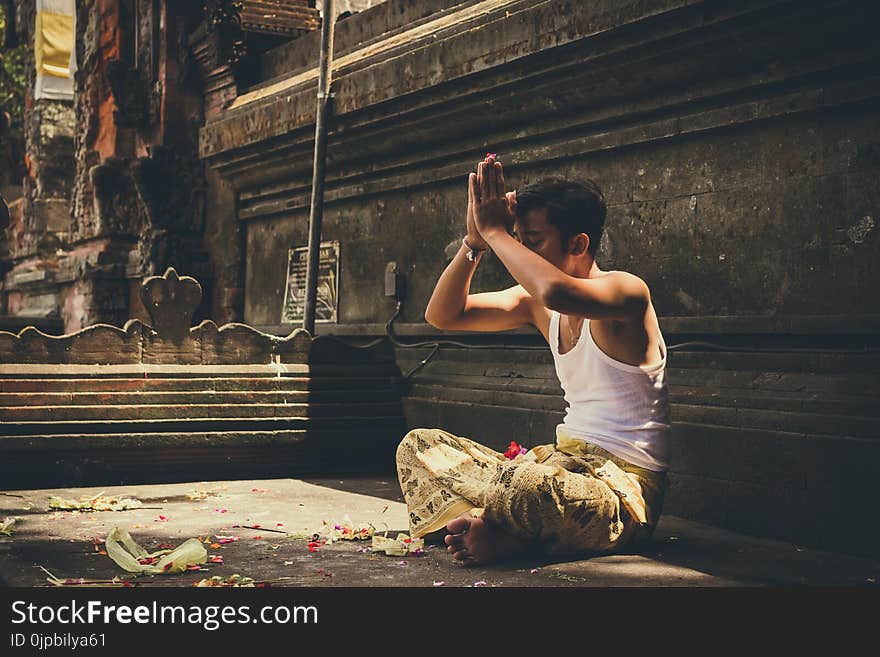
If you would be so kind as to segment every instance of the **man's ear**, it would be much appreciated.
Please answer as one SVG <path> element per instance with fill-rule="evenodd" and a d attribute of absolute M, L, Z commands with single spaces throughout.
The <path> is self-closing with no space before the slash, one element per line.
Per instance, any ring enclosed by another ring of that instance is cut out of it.
<path fill-rule="evenodd" d="M 512 192 L 507 192 L 505 196 L 510 213 L 514 215 L 516 214 L 516 204 L 517 206 L 516 197 L 516 190 L 510 191 Z"/>
<path fill-rule="evenodd" d="M 569 255 L 575 256 L 579 256 L 587 252 L 589 247 L 590 239 L 586 233 L 580 233 L 572 236 L 569 240 L 568 247 L 569 247 L 568 251 Z"/>

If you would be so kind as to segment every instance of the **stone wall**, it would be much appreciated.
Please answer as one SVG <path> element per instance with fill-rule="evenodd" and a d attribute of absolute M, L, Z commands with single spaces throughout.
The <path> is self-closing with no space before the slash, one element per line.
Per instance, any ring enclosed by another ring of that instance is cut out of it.
<path fill-rule="evenodd" d="M 599 182 L 610 202 L 607 228 L 598 257 L 601 268 L 633 271 L 648 282 L 668 346 L 674 395 L 675 459 L 667 511 L 733 528 L 867 554 L 880 546 L 880 523 L 850 500 L 873 496 L 880 425 L 874 405 L 878 363 L 878 213 L 880 53 L 862 2 L 659 0 L 537 3 L 511 0 L 419 3 L 391 0 L 340 22 L 335 54 L 334 115 L 329 132 L 323 239 L 341 241 L 340 326 L 317 325 L 316 331 L 358 336 L 381 334 L 395 304 L 383 294 L 386 263 L 394 260 L 407 278 L 407 295 L 397 329 L 427 342 L 440 336 L 422 320 L 428 299 L 464 229 L 466 173 L 487 150 L 499 153 L 513 187 L 552 174 L 590 176 Z M 201 131 L 201 153 L 237 192 L 237 216 L 246 231 L 245 321 L 283 334 L 295 327 L 279 326 L 288 248 L 307 245 L 317 68 L 317 35 L 310 35 L 264 56 L 265 82 L 243 93 Z M 495 356 L 443 348 L 415 379 L 406 409 L 411 426 L 441 426 L 498 445 L 526 432 L 530 441 L 550 440 L 562 409 L 553 370 L 517 345 L 542 345 L 537 331 L 521 330 L 493 336 L 455 335 L 458 341 L 499 343 Z M 500 289 L 515 282 L 496 258 L 485 256 L 473 280 L 472 292 Z M 416 365 L 428 350 L 400 349 L 402 370 Z"/>
<path fill-rule="evenodd" d="M 160 14 L 153 16 L 154 4 L 97 0 L 79 5 L 82 67 L 76 81 L 79 125 L 75 211 L 78 241 L 104 254 L 105 265 L 91 267 L 91 277 L 104 280 L 103 286 L 115 289 L 113 304 L 95 308 L 97 315 L 86 322 L 108 321 L 116 308 L 125 317 L 146 318 L 134 292 L 143 278 L 172 266 L 202 278 L 210 290 L 212 278 L 202 240 L 205 183 L 202 168 L 194 149 L 194 139 L 201 121 L 201 94 L 184 35 L 192 28 L 193 14 L 174 4 L 158 4 Z M 154 28 L 160 22 L 166 27 L 160 31 Z M 137 53 L 130 45 L 138 42 Z"/>
<path fill-rule="evenodd" d="M 840 2 L 832 13 L 821 3 L 766 2 L 742 3 L 667 2 L 533 5 L 515 2 L 465 3 L 441 10 L 415 34 L 397 34 L 363 51 L 346 53 L 344 40 L 337 44 L 336 116 L 329 140 L 324 239 L 339 239 L 350 255 L 343 262 L 340 309 L 343 323 L 381 322 L 388 314 L 381 295 L 386 260 L 401 262 L 411 281 L 404 322 L 418 322 L 437 277 L 445 265 L 443 248 L 462 233 L 465 173 L 487 149 L 500 153 L 514 187 L 550 173 L 590 175 L 605 189 L 610 205 L 607 233 L 599 258 L 601 267 L 631 270 L 647 279 L 663 316 L 872 315 L 867 299 L 876 299 L 878 241 L 876 235 L 878 143 L 875 120 L 878 85 L 871 72 L 878 51 L 859 38 L 862 28 L 852 3 Z M 314 71 L 305 68 L 240 96 L 226 113 L 202 130 L 202 153 L 239 191 L 239 218 L 248 224 L 249 254 L 262 265 L 248 269 L 245 320 L 257 325 L 278 324 L 287 247 L 306 243 L 314 108 Z M 492 289 L 512 281 L 497 261 L 486 262 L 476 280 L 477 289 Z M 292 62 L 308 48 L 311 35 L 289 45 L 280 61 Z M 340 23 L 354 25 L 381 9 L 377 6 Z M 823 50 L 808 48 L 821 35 Z"/>
<path fill-rule="evenodd" d="M 200 17 L 201 6 L 188 3 L 137 3 L 132 0 L 87 0 L 77 3 L 76 29 L 77 69 L 73 104 L 47 100 L 32 104 L 26 135 L 29 175 L 25 181 L 24 232 L 13 235 L 11 247 L 15 265 L 5 281 L 11 314 L 49 314 L 60 319 L 66 333 L 97 323 L 121 324 L 131 317 L 147 319 L 136 293 L 143 279 L 172 265 L 202 281 L 208 291 L 196 318 L 209 315 L 214 287 L 212 264 L 204 241 L 206 181 L 197 150 L 198 129 L 203 122 L 201 85 L 187 39 Z M 33 2 L 20 2 L 21 25 L 33 31 Z M 29 62 L 29 89 L 33 88 L 33 61 Z"/>
<path fill-rule="evenodd" d="M 59 311 L 52 282 L 58 259 L 57 251 L 68 240 L 71 228 L 70 195 L 72 187 L 70 173 L 74 163 L 73 135 L 74 131 L 74 111 L 71 101 L 34 98 L 35 72 L 34 56 L 35 2 L 16 2 L 16 28 L 20 42 L 27 45 L 25 65 L 26 76 L 24 118 L 25 174 L 22 180 L 22 201 L 15 213 L 16 218 L 3 236 L 9 270 L 3 275 L 2 287 L 6 303 L 0 306 L 5 314 L 12 314 L 42 322 L 59 318 Z"/>

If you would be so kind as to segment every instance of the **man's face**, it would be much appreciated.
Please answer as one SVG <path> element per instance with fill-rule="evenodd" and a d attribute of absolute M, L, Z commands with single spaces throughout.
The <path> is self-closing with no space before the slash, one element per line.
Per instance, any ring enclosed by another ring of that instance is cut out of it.
<path fill-rule="evenodd" d="M 513 225 L 512 234 L 515 239 L 534 252 L 541 256 L 561 270 L 566 271 L 565 266 L 568 258 L 561 242 L 561 235 L 558 229 L 547 221 L 546 210 L 545 208 L 531 210 L 524 216 L 517 215 Z"/>

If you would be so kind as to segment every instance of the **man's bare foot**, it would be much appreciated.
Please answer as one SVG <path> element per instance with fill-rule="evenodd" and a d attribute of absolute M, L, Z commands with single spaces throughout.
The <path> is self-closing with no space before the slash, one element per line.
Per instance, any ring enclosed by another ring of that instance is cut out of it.
<path fill-rule="evenodd" d="M 478 518 L 472 517 L 469 511 L 445 525 L 449 533 L 445 538 L 448 552 L 457 560 L 469 564 L 483 564 L 526 553 L 529 549 L 529 543 L 503 531 L 498 527 L 484 521 L 482 517 Z"/>

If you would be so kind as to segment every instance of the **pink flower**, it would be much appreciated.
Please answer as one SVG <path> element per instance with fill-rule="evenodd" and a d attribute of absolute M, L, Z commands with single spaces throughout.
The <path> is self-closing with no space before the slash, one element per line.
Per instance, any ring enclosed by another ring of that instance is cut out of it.
<path fill-rule="evenodd" d="M 518 445 L 515 441 L 511 441 L 507 449 L 504 453 L 505 457 L 512 460 L 517 456 L 521 454 L 526 454 L 528 450 L 524 446 Z"/>

